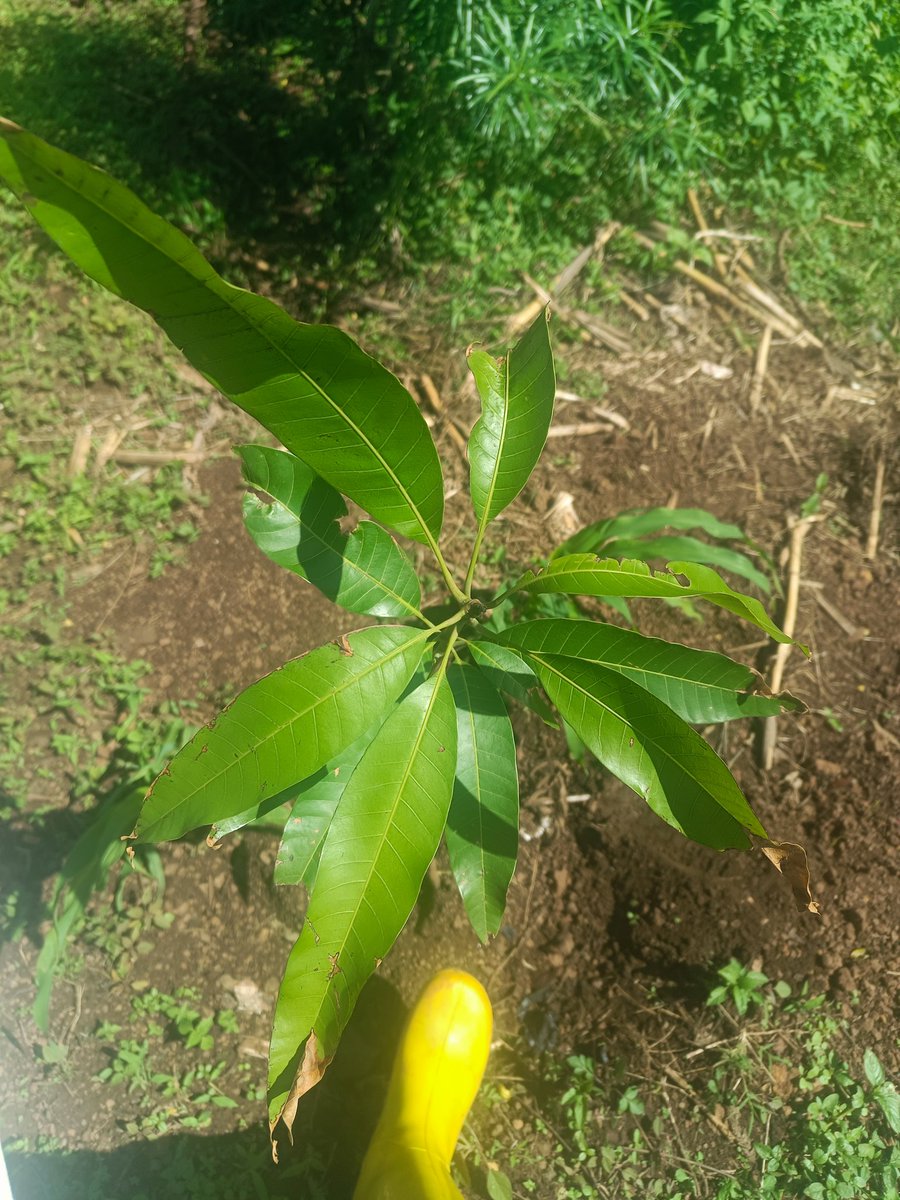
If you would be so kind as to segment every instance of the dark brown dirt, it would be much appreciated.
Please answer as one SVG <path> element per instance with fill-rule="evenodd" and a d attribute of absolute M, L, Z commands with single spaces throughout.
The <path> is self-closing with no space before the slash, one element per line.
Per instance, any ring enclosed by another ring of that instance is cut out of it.
<path fill-rule="evenodd" d="M 468 929 L 449 874 L 440 857 L 415 915 L 373 986 L 299 1138 L 315 1137 L 340 1108 L 346 1140 L 334 1157 L 335 1197 L 348 1192 L 402 1008 L 435 969 L 452 964 L 469 968 L 490 986 L 500 1044 L 517 1048 L 516 1069 L 528 1074 L 527 1055 L 626 1046 L 657 1027 L 640 1005 L 649 988 L 677 1013 L 703 1002 L 719 966 L 733 956 L 793 985 L 828 992 L 852 1011 L 858 1038 L 894 1067 L 898 925 L 896 793 L 900 787 L 900 645 L 894 409 L 887 375 L 871 376 L 872 403 L 825 398 L 846 375 L 819 352 L 774 345 L 762 409 L 750 420 L 746 396 L 752 357 L 733 347 L 724 328 L 701 323 L 695 337 L 658 338 L 628 362 L 580 345 L 561 350 L 568 380 L 598 371 L 609 381 L 601 403 L 626 418 L 628 429 L 552 442 L 537 475 L 495 535 L 507 571 L 551 548 L 547 514 L 560 491 L 568 491 L 582 524 L 633 506 L 700 506 L 736 523 L 777 556 L 820 471 L 830 476 L 821 520 L 810 528 L 804 548 L 797 634 L 814 651 L 810 664 L 793 651 L 784 685 L 809 706 L 805 715 L 780 718 L 774 769 L 759 769 L 755 730 L 735 727 L 712 735 L 772 837 L 805 845 L 821 916 L 797 912 L 786 884 L 759 853 L 716 853 L 694 845 L 657 820 L 638 799 L 595 767 L 568 763 L 561 740 L 538 722 L 519 716 L 524 836 L 505 926 L 493 945 L 482 949 Z M 231 460 L 215 463 L 200 478 L 211 500 L 185 564 L 153 582 L 99 577 L 79 594 L 71 616 L 79 633 L 92 633 L 100 613 L 121 654 L 149 660 L 158 696 L 229 695 L 258 676 L 352 624 L 309 587 L 272 566 L 252 548 L 240 525 L 238 466 Z M 132 971 L 163 991 L 190 983 L 223 1002 L 229 978 L 254 980 L 272 1001 L 303 897 L 276 898 L 268 881 L 274 843 L 253 834 L 231 851 L 183 845 L 164 849 L 168 907 L 178 918 Z M 79 1080 L 97 1068 L 90 1042 L 79 1035 L 101 1020 L 124 1019 L 133 992 L 127 980 L 112 987 L 92 959 L 75 1024 L 69 1028 L 70 1062 L 78 1073 L 78 1103 L 35 1077 L 23 1025 L 0 1052 L 0 1065 L 31 1088 L 27 1110 L 6 1090 L 1 1115 L 5 1133 L 50 1132 L 67 1147 L 113 1148 L 124 1139 L 106 1090 Z M 646 603 L 638 608 L 638 625 L 647 632 L 721 649 L 765 669 L 768 649 L 727 615 L 708 615 L 700 626 L 678 613 Z M 454 415 L 469 425 L 476 414 L 460 357 L 428 365 Z M 872 561 L 864 553 L 878 446 L 890 451 L 879 547 Z M 248 1018 L 231 1053 L 261 1076 L 267 1014 Z M 6 946 L 2 968 L 13 1010 L 27 1002 L 34 948 L 23 947 L 24 971 Z M 464 493 L 452 498 L 447 524 L 464 556 L 468 526 Z M 449 478 L 464 480 L 461 457 L 442 433 Z M 63 988 L 55 1012 L 60 1038 L 73 1019 Z M 712 379 L 700 364 L 710 360 L 734 371 L 728 379 Z M 575 400 L 558 419 L 570 422 L 593 416 Z M 217 1111 L 212 1132 L 227 1130 L 230 1115 Z"/>

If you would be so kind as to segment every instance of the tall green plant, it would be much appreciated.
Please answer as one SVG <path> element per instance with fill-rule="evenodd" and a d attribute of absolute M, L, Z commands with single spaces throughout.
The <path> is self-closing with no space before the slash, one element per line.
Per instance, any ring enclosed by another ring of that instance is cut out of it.
<path fill-rule="evenodd" d="M 547 699 L 601 762 L 675 828 L 709 847 L 746 847 L 764 831 L 728 769 L 690 724 L 777 713 L 797 702 L 761 694 L 751 670 L 720 655 L 671 644 L 575 615 L 484 627 L 490 609 L 530 595 L 707 600 L 785 642 L 758 600 L 732 589 L 711 566 L 680 560 L 657 572 L 639 560 L 604 558 L 584 547 L 658 528 L 659 519 L 589 531 L 485 605 L 473 593 L 486 529 L 523 489 L 543 448 L 552 416 L 555 382 L 546 312 L 502 360 L 475 349 L 468 358 L 483 408 L 469 441 L 470 487 L 477 532 L 464 578 L 453 576 L 441 543 L 443 500 L 441 465 L 425 421 L 399 381 L 338 329 L 298 324 L 273 302 L 232 286 L 219 277 L 186 238 L 108 176 L 5 121 L 0 126 L 0 174 L 50 236 L 87 274 L 150 313 L 198 370 L 281 441 L 283 449 L 249 445 L 240 449 L 250 494 L 244 507 L 247 529 L 261 550 L 351 612 L 379 620 L 297 658 L 247 688 L 174 757 L 146 793 L 130 839 L 144 843 L 175 839 L 200 826 L 214 826 L 215 837 L 264 816 L 284 825 L 278 880 L 310 887 L 309 910 L 285 969 L 276 1008 L 269 1061 L 269 1116 L 291 1128 L 299 1099 L 326 1071 L 363 985 L 401 932 L 443 835 L 470 921 L 483 941 L 498 931 L 517 853 L 518 791 L 515 742 L 506 704 L 513 699 L 548 713 Z M 428 546 L 445 583 L 448 605 L 425 610 L 412 561 L 389 530 Z M 341 528 L 346 496 L 372 515 L 348 534 Z"/>

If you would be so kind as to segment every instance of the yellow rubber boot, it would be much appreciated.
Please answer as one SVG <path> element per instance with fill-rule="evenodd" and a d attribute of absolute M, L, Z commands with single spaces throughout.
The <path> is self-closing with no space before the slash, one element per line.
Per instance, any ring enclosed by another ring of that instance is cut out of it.
<path fill-rule="evenodd" d="M 488 1058 L 492 1029 L 492 1012 L 489 998 L 479 982 L 463 971 L 445 970 L 436 975 L 424 990 L 410 1016 L 399 1047 L 384 1108 L 364 1162 L 353 1200 L 463 1200 L 450 1175 L 450 1162 L 466 1116 L 476 1096 Z"/>

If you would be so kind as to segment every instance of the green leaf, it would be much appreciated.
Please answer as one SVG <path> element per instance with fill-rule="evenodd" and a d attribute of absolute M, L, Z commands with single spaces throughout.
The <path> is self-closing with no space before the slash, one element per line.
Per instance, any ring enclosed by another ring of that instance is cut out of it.
<path fill-rule="evenodd" d="M 891 1082 L 885 1082 L 875 1090 L 874 1097 L 884 1116 L 893 1134 L 900 1134 L 900 1096 Z"/>
<path fill-rule="evenodd" d="M 803 704 L 789 696 L 774 697 L 754 694 L 754 689 L 763 681 L 750 669 L 721 654 L 693 649 L 604 623 L 582 620 L 546 619 L 513 626 L 500 635 L 501 641 L 524 650 L 552 653 L 596 663 L 619 672 L 660 699 L 684 720 L 694 724 L 706 724 L 739 718 L 775 715 L 782 711 L 803 711 Z"/>
<path fill-rule="evenodd" d="M 466 639 L 466 643 L 478 668 L 485 674 L 495 688 L 506 693 L 538 715 L 551 727 L 556 728 L 558 724 L 552 710 L 541 697 L 539 683 L 532 668 L 523 657 L 507 646 L 493 642 Z"/>
<path fill-rule="evenodd" d="M 505 908 L 507 890 L 515 868 L 518 846 L 518 780 L 515 739 L 503 699 L 476 666 L 452 665 L 447 672 L 456 705 L 457 725 L 457 767 L 452 799 L 445 835 L 451 867 L 473 928 L 483 943 L 498 932 Z"/>
<path fill-rule="evenodd" d="M 705 600 L 729 611 L 758 627 L 778 642 L 796 644 L 808 656 L 808 647 L 791 639 L 772 622 L 759 601 L 731 589 L 713 569 L 696 563 L 671 562 L 666 566 L 670 574 L 652 571 L 646 563 L 635 560 L 600 559 L 590 554 L 575 554 L 553 559 L 541 572 L 529 571 L 510 590 L 535 594 L 556 592 L 574 595 L 641 597 L 691 597 Z M 675 574 L 686 576 L 687 584 L 680 583 Z M 493 601 L 498 604 L 505 596 Z"/>
<path fill-rule="evenodd" d="M 489 1169 L 486 1177 L 489 1200 L 513 1200 L 513 1191 L 511 1182 L 506 1174 L 498 1169 Z"/>
<path fill-rule="evenodd" d="M 199 730 L 150 787 L 133 835 L 139 841 L 171 840 L 198 826 L 220 822 L 276 794 L 319 769 L 362 734 L 399 697 L 423 655 L 427 631 L 386 625 L 355 632 L 338 644 L 328 644 L 290 662 L 246 689 L 214 721 Z"/>
<path fill-rule="evenodd" d="M 863 1064 L 866 1076 L 871 1086 L 878 1087 L 884 1083 L 886 1078 L 886 1074 L 883 1066 L 874 1051 L 867 1049 L 864 1053 Z"/>
<path fill-rule="evenodd" d="M 759 570 L 747 556 L 729 547 L 708 544 L 698 539 L 687 536 L 662 536 L 651 539 L 617 539 L 605 544 L 603 548 L 603 555 L 615 558 L 639 558 L 645 561 L 652 559 L 677 559 L 719 567 L 747 580 L 768 594 L 772 591 L 770 579 Z"/>
<path fill-rule="evenodd" d="M 285 826 L 274 869 L 274 882 L 279 885 L 304 883 L 308 888 L 312 887 L 318 864 L 320 851 L 332 819 L 352 773 L 373 739 L 375 731 L 369 730 L 342 753 L 294 789 L 296 797 L 290 816 Z"/>
<path fill-rule="evenodd" d="M 552 557 L 585 552 L 599 553 L 608 542 L 618 539 L 635 539 L 667 529 L 685 530 L 698 529 L 715 539 L 749 541 L 739 526 L 722 522 L 704 509 L 682 509 L 654 508 L 629 510 L 581 529 L 557 548 Z"/>
<path fill-rule="evenodd" d="M 273 561 L 308 580 L 329 598 L 349 611 L 383 617 L 419 617 L 420 587 L 411 561 L 385 530 L 371 522 L 363 520 L 349 536 L 342 533 L 338 522 L 347 516 L 347 507 L 341 495 L 295 456 L 263 446 L 238 446 L 247 482 L 267 493 L 274 502 L 266 504 L 253 494 L 246 495 L 243 507 L 245 526 L 258 547 Z"/>
<path fill-rule="evenodd" d="M 658 816 L 693 840 L 718 849 L 749 846 L 746 830 L 762 837 L 767 836 L 725 764 L 697 732 L 655 697 L 619 673 L 595 663 L 546 653 L 529 652 L 547 693 L 587 746 L 614 775 L 644 798 Z"/>
<path fill-rule="evenodd" d="M 469 441 L 470 489 L 480 531 L 517 496 L 527 481 L 542 452 L 552 416 L 555 393 L 555 377 L 548 328 L 548 312 L 545 308 L 509 354 L 505 363 L 480 350 L 470 351 L 468 360 L 482 403 L 482 415 L 473 428 Z"/>
<path fill-rule="evenodd" d="M 222 838 L 248 827 L 271 829 L 282 829 L 289 814 L 287 806 L 292 799 L 297 787 L 292 787 L 247 808 L 232 816 L 212 824 L 207 840 L 210 846 L 217 847 Z"/>
<path fill-rule="evenodd" d="M 299 1097 L 319 1080 L 335 1051 L 343 1028 L 349 1019 L 362 986 L 390 949 L 416 903 L 422 880 L 438 846 L 449 808 L 456 762 L 456 719 L 453 697 L 442 669 L 402 701 L 386 720 L 353 773 L 327 833 L 304 928 L 289 957 L 277 1001 L 269 1061 L 269 1109 L 272 1126 L 281 1118 L 290 1130 Z"/>
<path fill-rule="evenodd" d="M 51 146 L 8 121 L 0 120 L 0 175 L 59 247 L 87 274 L 118 295 L 148 312 L 192 363 L 217 388 L 256 419 L 321 476 L 379 520 L 416 541 L 431 542 L 440 532 L 443 510 L 443 488 L 439 458 L 424 419 L 401 382 L 337 328 L 298 323 L 273 301 L 225 283 L 184 235 L 148 209 L 130 190 L 87 163 Z"/>

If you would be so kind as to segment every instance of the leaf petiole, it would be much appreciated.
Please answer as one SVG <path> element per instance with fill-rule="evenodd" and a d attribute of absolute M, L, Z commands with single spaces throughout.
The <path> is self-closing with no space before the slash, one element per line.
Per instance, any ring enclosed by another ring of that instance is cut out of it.
<path fill-rule="evenodd" d="M 461 590 L 455 581 L 436 541 L 430 531 L 426 530 L 427 540 L 446 584 L 454 600 L 464 605 L 469 601 L 468 589 L 470 585 L 467 578 L 466 591 Z"/>

